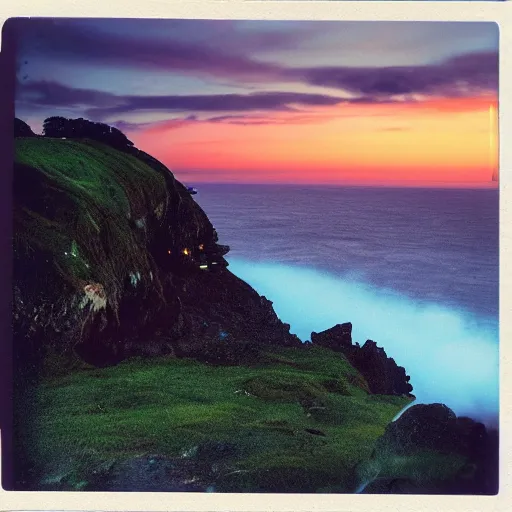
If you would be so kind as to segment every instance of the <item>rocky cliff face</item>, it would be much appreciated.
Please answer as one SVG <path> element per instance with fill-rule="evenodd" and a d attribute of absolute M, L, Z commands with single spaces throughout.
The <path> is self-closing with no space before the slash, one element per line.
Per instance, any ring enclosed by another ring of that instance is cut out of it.
<path fill-rule="evenodd" d="M 229 271 L 224 257 L 230 248 L 218 244 L 217 233 L 207 217 L 185 188 L 165 166 L 140 150 L 130 147 L 120 151 L 89 140 L 65 140 L 43 137 L 26 137 L 22 124 L 18 123 L 16 146 L 14 177 L 15 238 L 14 245 L 14 334 L 19 359 L 29 358 L 49 347 L 60 352 L 75 352 L 86 361 L 99 366 L 113 364 L 129 356 L 168 354 L 196 356 L 220 362 L 235 362 L 249 353 L 249 348 L 267 344 L 293 345 L 301 343 L 276 316 L 271 303 Z"/>

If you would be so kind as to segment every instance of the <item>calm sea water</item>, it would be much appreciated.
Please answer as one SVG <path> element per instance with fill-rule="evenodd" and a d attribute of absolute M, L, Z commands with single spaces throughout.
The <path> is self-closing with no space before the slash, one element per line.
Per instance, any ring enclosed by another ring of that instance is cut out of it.
<path fill-rule="evenodd" d="M 303 339 L 309 339 L 311 331 L 329 328 L 336 323 L 353 321 L 355 340 L 374 339 L 409 372 L 419 401 L 443 401 L 462 414 L 469 414 L 492 422 L 498 414 L 498 356 L 499 194 L 496 190 L 354 188 L 250 185 L 203 185 L 195 197 L 218 230 L 220 242 L 232 246 L 228 258 L 231 270 L 273 301 L 277 313 Z"/>

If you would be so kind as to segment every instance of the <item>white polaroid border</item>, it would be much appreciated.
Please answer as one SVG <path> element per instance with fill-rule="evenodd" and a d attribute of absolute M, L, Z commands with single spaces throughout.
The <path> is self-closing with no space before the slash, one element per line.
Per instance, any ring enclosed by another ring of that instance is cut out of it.
<path fill-rule="evenodd" d="M 393 0 L 389 1 L 299 0 L 84 0 L 80 2 L 68 0 L 18 0 L 14 2 L 2 2 L 0 20 L 3 25 L 8 18 L 24 16 L 67 17 L 160 18 L 313 20 L 460 21 L 496 21 L 500 27 L 500 87 L 499 108 L 500 130 L 500 393 L 500 493 L 496 496 L 365 495 L 307 494 L 126 493 L 74 492 L 6 492 L 0 488 L 0 512 L 23 511 L 113 511 L 128 512 L 175 511 L 179 512 L 240 511 L 254 512 L 273 511 L 391 512 L 397 510 L 412 512 L 434 511 L 449 512 L 512 511 L 512 496 L 510 490 L 512 441 L 511 401 L 512 321 L 512 272 L 507 271 L 512 244 L 512 2 L 446 1 L 429 2 Z"/>

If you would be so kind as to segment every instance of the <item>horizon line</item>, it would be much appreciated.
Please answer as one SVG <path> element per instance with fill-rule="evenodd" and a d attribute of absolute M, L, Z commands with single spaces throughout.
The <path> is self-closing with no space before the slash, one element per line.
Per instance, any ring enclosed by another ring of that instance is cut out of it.
<path fill-rule="evenodd" d="M 399 189 L 410 188 L 433 189 L 456 189 L 489 190 L 500 190 L 499 182 L 494 181 L 481 183 L 465 182 L 458 183 L 456 182 L 434 182 L 430 183 L 418 182 L 400 183 L 402 184 L 392 183 L 371 183 L 367 184 L 359 183 L 332 183 L 294 182 L 288 181 L 284 182 L 232 181 L 214 181 L 188 180 L 179 177 L 173 172 L 176 178 L 183 182 L 192 183 L 199 185 L 217 185 L 221 186 L 232 185 L 263 186 L 283 186 L 306 187 L 356 188 L 395 188 Z"/>

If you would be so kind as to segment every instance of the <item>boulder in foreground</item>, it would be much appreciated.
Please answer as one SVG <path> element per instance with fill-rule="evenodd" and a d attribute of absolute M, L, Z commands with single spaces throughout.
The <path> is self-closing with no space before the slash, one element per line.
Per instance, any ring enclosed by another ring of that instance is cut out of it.
<path fill-rule="evenodd" d="M 457 417 L 455 413 L 445 405 L 437 403 L 414 405 L 405 411 L 398 419 L 387 426 L 384 435 L 377 440 L 372 458 L 358 469 L 364 493 L 453 494 L 496 494 L 498 490 L 498 440 L 496 431 L 488 431 L 483 424 L 466 417 Z"/>

